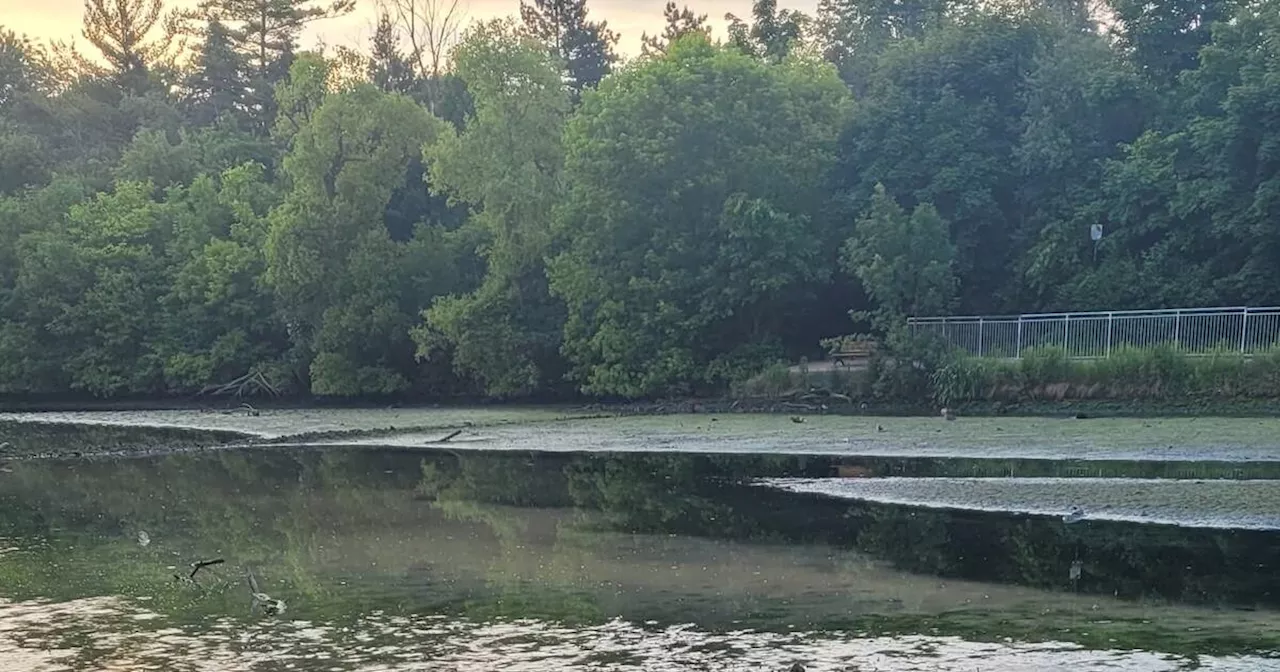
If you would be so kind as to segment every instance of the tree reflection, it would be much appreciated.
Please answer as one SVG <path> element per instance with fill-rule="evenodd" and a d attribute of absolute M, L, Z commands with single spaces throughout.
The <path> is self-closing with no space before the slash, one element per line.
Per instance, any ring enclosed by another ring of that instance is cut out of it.
<path fill-rule="evenodd" d="M 621 614 L 643 619 L 659 614 L 731 621 L 754 613 L 771 623 L 801 612 L 810 595 L 785 608 L 756 596 L 749 584 L 741 593 L 662 576 L 668 555 L 689 547 L 663 547 L 668 535 L 749 544 L 817 545 L 851 562 L 887 567 L 928 577 L 945 577 L 1083 593 L 1199 604 L 1276 606 L 1280 548 L 1273 533 L 1198 529 L 1091 521 L 1069 526 L 1051 518 L 860 503 L 759 487 L 757 478 L 780 476 L 832 476 L 837 462 L 831 458 L 676 454 L 549 454 L 306 449 L 235 451 L 116 461 L 15 463 L 0 489 L 0 536 L 23 540 L 23 550 L 0 560 L 0 585 L 13 596 L 97 594 L 150 595 L 177 614 L 241 613 L 241 569 L 253 567 L 267 592 L 289 600 L 291 617 L 332 617 L 395 605 L 401 608 L 497 616 L 535 615 L 586 622 Z M 228 568 L 210 573 L 204 593 L 173 586 L 170 567 L 214 556 L 228 558 Z M 146 530 L 154 541 L 144 548 L 137 543 L 137 531 Z M 854 609 L 829 595 L 833 611 Z M 638 577 L 663 588 L 635 588 Z M 867 613 L 884 613 L 890 606 L 867 605 Z M 1080 577 L 1071 581 L 1071 565 L 1079 562 Z M 718 555 L 739 552 L 721 544 Z"/>

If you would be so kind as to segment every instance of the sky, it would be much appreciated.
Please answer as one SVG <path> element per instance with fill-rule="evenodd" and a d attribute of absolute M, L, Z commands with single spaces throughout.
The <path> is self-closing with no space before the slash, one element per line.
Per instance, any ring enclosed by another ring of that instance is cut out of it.
<path fill-rule="evenodd" d="M 84 42 L 79 33 L 84 0 L 0 0 L 0 26 L 35 38 L 69 40 L 75 37 L 77 45 Z M 626 56 L 639 53 L 641 33 L 660 33 L 664 24 L 662 13 L 666 0 L 588 0 L 589 17 L 595 20 L 605 19 L 613 31 L 622 35 L 617 49 Z M 318 39 L 331 46 L 363 47 L 371 36 L 377 13 L 377 0 L 358 0 L 355 12 L 349 16 L 313 24 L 302 39 L 303 48 L 313 48 Z M 751 0 L 684 0 L 695 12 L 707 15 L 717 35 L 723 36 L 725 12 L 746 18 L 750 15 Z M 519 0 L 460 0 L 471 19 L 485 19 L 518 14 Z M 813 14 L 818 0 L 784 0 L 778 4 L 786 8 L 793 8 Z M 193 7 L 198 0 L 166 0 L 166 7 Z"/>

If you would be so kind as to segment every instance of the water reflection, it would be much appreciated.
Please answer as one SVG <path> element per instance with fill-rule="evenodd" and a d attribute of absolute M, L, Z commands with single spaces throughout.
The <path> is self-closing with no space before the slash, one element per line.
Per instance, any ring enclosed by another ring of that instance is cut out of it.
<path fill-rule="evenodd" d="M 785 644 L 837 670 L 844 654 L 857 658 L 892 645 L 902 648 L 904 665 L 869 669 L 926 669 L 910 637 L 926 637 L 945 658 L 975 646 L 993 660 L 1035 650 L 1013 642 L 1073 642 L 1098 651 L 1138 649 L 1188 656 L 1277 649 L 1276 586 L 1276 534 L 1087 522 L 1069 527 L 1050 519 L 866 504 L 764 489 L 752 484 L 761 476 L 832 476 L 830 459 L 666 454 L 501 454 L 328 449 L 240 451 L 115 461 L 20 462 L 0 479 L 0 597 L 18 601 L 0 612 L 0 642 L 13 627 L 53 648 L 70 646 L 84 656 L 83 631 L 32 630 L 46 599 L 65 606 L 93 598 L 121 597 L 80 620 L 110 618 L 116 645 L 87 647 L 117 655 L 136 630 L 175 628 L 161 654 L 191 663 L 257 633 L 278 647 L 315 639 L 341 669 L 378 662 L 364 654 L 375 648 L 393 660 L 469 650 L 477 669 L 507 669 L 478 653 L 488 650 L 483 628 L 515 627 L 507 636 L 543 643 L 567 665 L 589 664 L 588 652 L 665 661 L 651 669 L 704 669 L 708 659 L 671 657 L 673 632 L 725 664 L 788 664 L 785 656 L 751 659 L 755 648 Z M 253 571 L 262 592 L 288 603 L 287 613 L 273 617 L 254 610 L 244 572 Z M 192 584 L 173 579 L 192 563 L 212 558 L 227 562 L 202 569 Z M 1168 669 L 1160 657 L 1122 657 L 1132 669 Z M 419 631 L 436 634 L 411 646 L 402 641 Z M 858 633 L 833 644 L 826 633 Z M 511 670 L 530 663 L 511 652 Z M 0 644 L 0 660 L 14 653 Z"/>

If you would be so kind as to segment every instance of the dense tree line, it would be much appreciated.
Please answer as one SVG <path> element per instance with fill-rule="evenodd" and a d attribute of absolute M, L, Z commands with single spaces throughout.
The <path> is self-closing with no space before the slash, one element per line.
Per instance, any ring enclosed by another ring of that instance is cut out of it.
<path fill-rule="evenodd" d="M 1280 303 L 1280 2 L 1273 0 L 972 2 L 968 0 L 824 0 L 816 17 L 757 0 L 750 18 L 731 17 L 727 41 L 712 40 L 703 14 L 669 3 L 663 33 L 644 37 L 642 55 L 624 62 L 608 25 L 592 19 L 584 0 L 526 0 L 517 18 L 469 25 L 442 0 L 392 0 L 366 50 L 302 50 L 298 39 L 305 25 L 351 11 L 350 0 L 205 0 L 191 11 L 167 11 L 158 0 L 86 0 L 84 36 L 97 55 L 0 31 L 0 394 L 183 395 L 237 380 L 287 393 L 328 395 L 567 394 L 632 397 L 714 391 L 780 358 L 812 355 L 820 339 L 854 331 L 891 329 L 906 314 Z"/>

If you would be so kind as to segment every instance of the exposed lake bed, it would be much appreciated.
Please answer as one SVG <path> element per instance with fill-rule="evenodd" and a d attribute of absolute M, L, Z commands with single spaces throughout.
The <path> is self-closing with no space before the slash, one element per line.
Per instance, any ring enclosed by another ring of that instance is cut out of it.
<path fill-rule="evenodd" d="M 97 419 L 125 427 L 137 422 L 240 433 L 214 450 L 75 458 L 10 459 L 0 482 L 0 661 L 7 670 L 65 669 L 784 670 L 797 661 L 812 670 L 1280 669 L 1280 580 L 1279 535 L 1264 525 L 1230 525 L 1229 515 L 1268 509 L 1279 424 L 1269 420 L 1130 420 L 867 418 L 749 416 L 583 417 L 555 408 L 520 415 L 432 410 L 382 415 L 346 410 L 322 424 L 284 410 L 255 416 L 131 415 Z M 1056 511 L 1101 490 L 1120 499 L 1095 505 L 1221 514 L 1214 530 L 1143 519 L 1090 519 L 1064 525 Z M 289 607 L 279 615 L 255 612 L 245 573 Z M 1011 496 L 1018 506 L 964 510 L 956 492 L 980 500 Z M 191 563 L 217 557 L 226 561 L 181 582 Z M 1213 480 L 1147 478 L 1153 463 L 1162 477 L 1183 472 Z M 1005 478 L 958 478 L 979 469 Z M 1034 469 L 1071 478 L 1021 477 Z M 84 422 L 76 413 L 47 420 Z"/>

